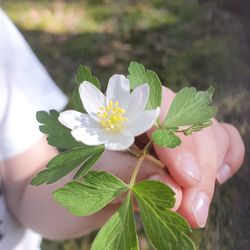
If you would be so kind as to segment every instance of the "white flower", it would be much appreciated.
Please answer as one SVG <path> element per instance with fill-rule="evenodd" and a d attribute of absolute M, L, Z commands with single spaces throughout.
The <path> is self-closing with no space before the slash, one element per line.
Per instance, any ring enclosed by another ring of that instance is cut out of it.
<path fill-rule="evenodd" d="M 147 84 L 141 85 L 134 89 L 132 93 L 130 93 L 130 85 L 129 81 L 125 76 L 116 74 L 110 78 L 107 89 L 106 96 L 97 88 L 92 84 L 86 81 L 85 81 L 80 85 L 79 90 L 80 96 L 84 107 L 88 114 L 81 113 L 77 111 L 71 110 L 65 111 L 60 113 L 59 120 L 63 125 L 71 129 L 71 134 L 76 140 L 88 145 L 97 145 L 104 144 L 107 150 L 124 150 L 130 147 L 134 142 L 134 137 L 139 135 L 150 129 L 154 124 L 159 114 L 159 108 L 152 110 L 148 110 L 144 111 L 149 95 L 149 88 Z"/>

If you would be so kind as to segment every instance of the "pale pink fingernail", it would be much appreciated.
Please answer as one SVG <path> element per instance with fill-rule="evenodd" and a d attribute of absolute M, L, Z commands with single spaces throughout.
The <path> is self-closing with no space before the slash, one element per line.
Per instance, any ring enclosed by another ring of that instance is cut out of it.
<path fill-rule="evenodd" d="M 156 174 L 157 175 L 153 175 L 148 178 L 150 180 L 161 181 L 162 179 L 160 175 Z"/>
<path fill-rule="evenodd" d="M 209 199 L 206 193 L 202 192 L 198 192 L 193 200 L 192 211 L 198 224 L 201 228 L 205 227 L 207 221 L 209 209 Z"/>
<path fill-rule="evenodd" d="M 201 179 L 201 173 L 198 165 L 196 161 L 192 155 L 188 153 L 183 153 L 178 163 L 177 163 L 178 165 L 188 176 L 197 181 L 200 181 Z"/>
<path fill-rule="evenodd" d="M 217 180 L 220 184 L 222 184 L 226 181 L 231 177 L 231 169 L 229 165 L 227 164 L 225 164 L 218 172 L 216 176 Z"/>

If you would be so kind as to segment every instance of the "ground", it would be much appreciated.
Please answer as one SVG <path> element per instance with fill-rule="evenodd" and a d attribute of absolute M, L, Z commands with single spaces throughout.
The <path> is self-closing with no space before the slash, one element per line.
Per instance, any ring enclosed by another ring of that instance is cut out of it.
<path fill-rule="evenodd" d="M 205 230 L 197 230 L 193 235 L 198 249 L 207 250 L 245 250 L 250 249 L 250 232 L 249 228 L 250 216 L 250 201 L 248 191 L 250 187 L 249 177 L 250 133 L 250 49 L 249 15 L 250 5 L 247 0 L 217 0 L 207 1 L 189 0 L 155 0 L 151 1 L 131 0 L 47 1 L 6 1 L 0 0 L 3 8 L 11 17 L 24 35 L 33 49 L 54 79 L 69 97 L 75 82 L 75 74 L 77 66 L 81 63 L 89 66 L 105 86 L 110 75 L 118 72 L 126 74 L 128 65 L 131 60 L 137 60 L 158 73 L 163 83 L 176 91 L 181 87 L 191 85 L 203 90 L 211 85 L 215 86 L 215 102 L 218 107 L 217 119 L 232 123 L 240 130 L 246 145 L 246 157 L 244 165 L 237 175 L 221 187 L 217 187 L 210 213 L 209 221 Z M 92 236 L 88 236 L 84 239 L 57 243 L 44 240 L 43 245 L 43 250 L 77 250 L 88 249 Z M 143 233 L 140 239 L 142 249 L 149 249 Z"/>

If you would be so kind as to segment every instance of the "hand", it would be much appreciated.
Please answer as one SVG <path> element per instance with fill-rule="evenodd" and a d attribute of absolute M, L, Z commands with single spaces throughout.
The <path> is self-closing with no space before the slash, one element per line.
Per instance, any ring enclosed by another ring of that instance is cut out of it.
<path fill-rule="evenodd" d="M 155 150 L 158 157 L 166 166 L 172 178 L 172 182 L 182 188 L 182 199 L 180 203 L 180 195 L 176 196 L 177 202 L 181 204 L 178 210 L 189 222 L 192 227 L 204 227 L 206 223 L 208 215 L 209 207 L 213 195 L 216 180 L 221 184 L 237 172 L 243 161 L 245 149 L 243 142 L 239 133 L 235 127 L 229 124 L 223 123 L 219 123 L 214 119 L 212 126 L 206 128 L 201 131 L 189 136 L 180 135 L 182 142 L 181 146 L 174 149 L 162 148 L 155 146 Z M 163 98 L 160 119 L 164 118 L 175 94 L 170 90 L 163 87 Z"/>

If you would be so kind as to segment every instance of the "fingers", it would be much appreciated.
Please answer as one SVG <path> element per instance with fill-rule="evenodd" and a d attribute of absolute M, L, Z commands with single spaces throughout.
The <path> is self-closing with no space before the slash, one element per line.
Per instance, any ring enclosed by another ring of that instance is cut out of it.
<path fill-rule="evenodd" d="M 216 176 L 217 180 L 220 184 L 222 184 L 232 176 L 239 169 L 243 162 L 245 151 L 245 149 L 243 141 L 237 129 L 232 125 L 226 123 L 222 123 L 220 124 L 222 128 L 223 130 L 224 128 L 224 133 L 226 133 L 229 141 L 227 152 L 226 151 L 225 156 Z"/>
<path fill-rule="evenodd" d="M 207 128 L 193 135 L 194 139 L 194 144 L 197 155 L 197 159 L 200 167 L 202 176 L 201 180 L 197 185 L 183 189 L 183 199 L 179 211 L 189 222 L 192 227 L 204 227 L 206 223 L 208 215 L 209 210 L 209 206 L 214 192 L 215 180 L 217 169 L 217 155 L 216 142 L 211 131 L 212 128 Z"/>
<path fill-rule="evenodd" d="M 182 186 L 185 187 L 196 185 L 201 179 L 201 172 L 198 163 L 196 159 L 195 150 L 193 146 L 193 140 L 191 136 L 185 136 L 181 134 L 180 137 L 182 141 L 181 146 L 173 149 L 167 148 L 162 148 L 156 145 L 154 147 L 158 157 L 167 167 L 170 174 L 177 183 Z M 170 90 L 166 88 L 163 88 L 163 97 L 162 101 L 160 119 L 162 120 L 164 119 L 171 102 L 173 99 L 175 94 Z"/>

